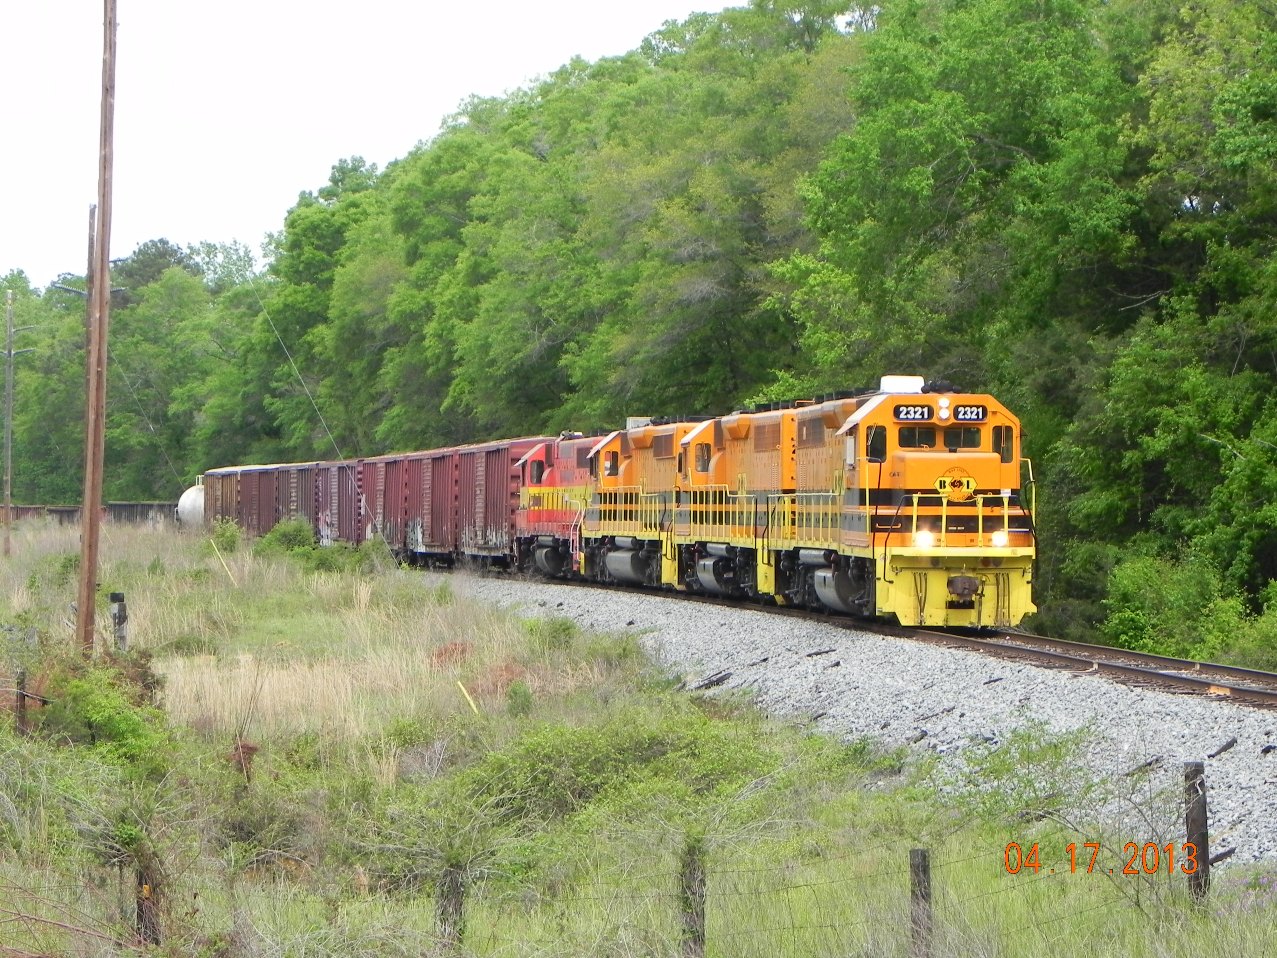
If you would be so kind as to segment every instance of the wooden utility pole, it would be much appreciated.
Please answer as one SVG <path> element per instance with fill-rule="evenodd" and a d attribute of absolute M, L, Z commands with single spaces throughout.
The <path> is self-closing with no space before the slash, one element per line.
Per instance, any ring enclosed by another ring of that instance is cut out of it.
<path fill-rule="evenodd" d="M 93 653 L 99 539 L 103 482 L 106 350 L 111 284 L 109 274 L 109 247 L 111 215 L 114 93 L 115 84 L 116 0 L 104 0 L 105 21 L 102 75 L 98 203 L 89 304 L 89 334 L 84 493 L 81 512 L 82 538 L 80 581 L 77 605 L 77 639 L 83 654 L 89 658 Z"/>
<path fill-rule="evenodd" d="M 94 365 L 89 359 L 92 350 L 94 325 L 92 317 L 92 302 L 94 285 L 96 224 L 97 203 L 90 205 L 87 244 L 87 260 L 84 291 L 85 305 L 84 327 L 85 331 L 85 385 L 86 407 L 85 423 L 86 437 L 88 436 L 90 407 L 88 397 L 93 395 Z"/>
<path fill-rule="evenodd" d="M 11 479 L 12 433 L 14 355 L 13 348 L 13 290 L 9 289 L 6 298 L 6 324 L 7 328 L 6 349 L 5 418 L 4 457 L 4 516 L 3 555 L 8 558 L 11 554 L 11 507 Z"/>

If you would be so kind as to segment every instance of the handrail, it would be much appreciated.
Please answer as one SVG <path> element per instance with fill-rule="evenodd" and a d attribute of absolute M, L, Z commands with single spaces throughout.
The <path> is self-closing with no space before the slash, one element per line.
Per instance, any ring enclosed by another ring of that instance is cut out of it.
<path fill-rule="evenodd" d="M 911 534 L 916 534 L 918 530 L 919 510 L 920 501 L 934 498 L 939 500 L 940 515 L 939 544 L 942 548 L 947 545 L 948 533 L 949 506 L 951 501 L 945 493 L 914 493 L 908 494 L 907 498 L 912 500 L 912 525 Z M 984 546 L 986 507 L 986 502 L 993 500 L 1001 500 L 1002 528 L 1009 531 L 1010 523 L 1010 495 L 1002 493 L 987 493 L 974 495 L 977 530 L 977 546 Z"/>

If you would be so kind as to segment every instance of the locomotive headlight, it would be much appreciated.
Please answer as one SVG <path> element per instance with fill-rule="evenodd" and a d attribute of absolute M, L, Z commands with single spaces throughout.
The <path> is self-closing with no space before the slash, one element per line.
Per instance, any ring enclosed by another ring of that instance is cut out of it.
<path fill-rule="evenodd" d="M 913 540 L 914 547 L 925 549 L 933 548 L 935 544 L 935 536 L 931 531 L 925 530 L 920 530 L 914 533 Z"/>
<path fill-rule="evenodd" d="M 991 536 L 991 543 L 994 548 L 1004 548 L 1008 546 L 1009 542 L 1009 535 L 1006 529 L 994 531 Z"/>

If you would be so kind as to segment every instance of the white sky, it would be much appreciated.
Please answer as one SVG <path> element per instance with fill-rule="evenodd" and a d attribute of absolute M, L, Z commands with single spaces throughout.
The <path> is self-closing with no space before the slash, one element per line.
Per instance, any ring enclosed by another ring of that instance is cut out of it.
<path fill-rule="evenodd" d="M 667 20 L 684 20 L 691 12 L 746 4 L 742 0 L 483 0 L 475 6 L 438 0 L 217 0 L 117 0 L 117 57 L 111 257 L 125 257 L 146 240 L 164 238 L 178 245 L 239 240 L 257 253 L 266 233 L 278 230 L 300 192 L 323 186 L 335 161 L 356 154 L 382 168 L 437 132 L 441 120 L 470 95 L 502 95 L 558 68 L 577 54 L 591 61 L 631 50 Z M 0 0 L 0 277 L 21 268 L 35 286 L 44 287 L 62 272 L 82 274 L 86 267 L 89 206 L 96 202 L 104 0 Z"/>

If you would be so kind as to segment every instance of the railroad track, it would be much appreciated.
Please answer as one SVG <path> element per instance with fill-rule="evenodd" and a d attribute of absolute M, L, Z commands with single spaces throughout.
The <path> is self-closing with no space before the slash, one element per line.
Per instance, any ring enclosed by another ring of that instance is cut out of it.
<path fill-rule="evenodd" d="M 1215 663 L 1181 659 L 1100 645 L 1091 645 L 1022 632 L 1003 632 L 999 635 L 977 636 L 916 632 L 915 639 L 976 650 L 1001 657 L 1023 659 L 1033 663 L 1083 673 L 1097 673 L 1128 685 L 1194 695 L 1202 695 L 1266 709 L 1277 709 L 1277 674 Z"/>
<path fill-rule="evenodd" d="M 775 606 L 754 605 L 759 611 L 950 648 L 959 648 L 995 657 L 1083 675 L 1094 675 L 1135 687 L 1203 697 L 1277 711 L 1277 674 L 1232 666 L 1181 659 L 1018 632 L 986 633 L 942 632 L 896 626 L 860 620 L 831 613 Z M 638 586 L 623 586 L 623 591 L 721 605 L 722 598 L 669 590 L 657 592 Z M 597 586 L 591 583 L 555 580 L 564 585 Z"/>
<path fill-rule="evenodd" d="M 946 647 L 970 650 L 995 657 L 1084 675 L 1094 674 L 1134 687 L 1201 696 L 1277 711 L 1277 674 L 1239 667 L 1181 659 L 1018 632 L 1007 632 L 988 635 L 901 628 L 870 623 L 848 623 L 846 627 L 853 627 Z"/>

